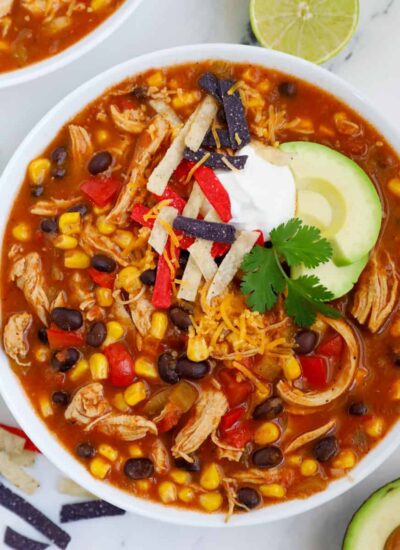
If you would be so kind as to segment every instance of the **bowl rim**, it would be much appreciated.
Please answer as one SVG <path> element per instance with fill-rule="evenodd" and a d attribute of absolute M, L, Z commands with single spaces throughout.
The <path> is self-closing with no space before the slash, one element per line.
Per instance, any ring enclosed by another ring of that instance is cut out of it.
<path fill-rule="evenodd" d="M 40 120 L 26 137 L 10 159 L 0 179 L 0 191 L 3 199 L 0 204 L 0 235 L 3 235 L 10 208 L 20 188 L 28 162 L 43 150 L 65 123 L 107 89 L 129 77 L 147 69 L 203 60 L 214 59 L 263 65 L 267 68 L 300 78 L 326 91 L 339 99 L 356 111 L 381 133 L 396 152 L 400 153 L 400 136 L 395 129 L 368 101 L 363 99 L 357 90 L 337 76 L 318 66 L 286 54 L 253 46 L 218 44 L 199 44 L 156 51 L 130 60 L 116 66 L 88 81 L 65 97 Z M 46 426 L 33 409 L 18 378 L 10 366 L 3 350 L 0 350 L 0 390 L 7 405 L 18 422 L 44 454 L 64 473 L 91 492 L 121 508 L 151 518 L 179 525 L 202 527 L 224 527 L 223 514 L 207 514 L 164 505 L 136 497 L 105 482 L 95 480 L 90 474 L 63 446 Z M 297 499 L 264 507 L 249 514 L 238 514 L 232 517 L 227 525 L 231 527 L 254 525 L 287 518 L 312 509 L 344 493 L 370 474 L 398 448 L 400 439 L 400 422 L 397 422 L 382 441 L 373 448 L 347 476 L 331 482 L 325 490 L 303 500 Z M 15 186 L 6 184 L 15 181 Z"/>
<path fill-rule="evenodd" d="M 79 40 L 57 54 L 21 68 L 0 73 L 0 90 L 34 80 L 47 75 L 71 63 L 87 53 L 104 41 L 122 25 L 139 6 L 143 0 L 125 0 L 122 5 L 88 34 L 85 35 Z"/>

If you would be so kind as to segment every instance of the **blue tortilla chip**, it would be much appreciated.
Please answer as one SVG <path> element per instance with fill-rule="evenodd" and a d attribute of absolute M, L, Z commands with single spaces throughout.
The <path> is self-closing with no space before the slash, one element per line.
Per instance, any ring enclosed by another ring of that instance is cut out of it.
<path fill-rule="evenodd" d="M 221 97 L 218 78 L 211 72 L 204 73 L 199 79 L 198 82 L 199 87 L 208 94 L 212 95 L 217 101 L 221 102 Z"/>
<path fill-rule="evenodd" d="M 125 515 L 125 511 L 103 500 L 92 500 L 89 501 L 63 505 L 60 514 L 60 522 L 64 523 L 86 519 L 90 519 L 108 516 Z"/>
<path fill-rule="evenodd" d="M 40 511 L 23 498 L 9 489 L 0 482 L 0 504 L 10 511 L 14 513 L 24 520 L 56 545 L 63 550 L 67 547 L 71 539 L 70 535 L 53 522 Z"/>
<path fill-rule="evenodd" d="M 26 537 L 15 531 L 11 528 L 7 527 L 5 532 L 4 539 L 4 544 L 11 548 L 15 550 L 43 550 L 49 547 L 49 545 Z"/>
<path fill-rule="evenodd" d="M 234 167 L 239 170 L 244 169 L 248 157 L 245 155 L 240 156 L 240 155 L 235 156 L 225 155 L 200 149 L 196 152 L 191 151 L 189 148 L 186 148 L 184 152 L 184 158 L 188 160 L 192 161 L 196 163 L 200 161 L 204 156 L 204 155 L 209 154 L 209 156 L 204 163 L 205 166 L 215 169 L 230 170 L 230 168 L 223 160 L 224 158 Z"/>
<path fill-rule="evenodd" d="M 220 143 L 220 148 L 230 148 L 231 146 L 229 133 L 226 128 L 217 128 L 216 131 L 218 135 Z M 206 135 L 203 141 L 202 145 L 203 147 L 216 148 L 217 146 L 213 133 L 210 129 Z"/>
<path fill-rule="evenodd" d="M 200 220 L 183 216 L 177 216 L 173 223 L 173 228 L 189 236 L 203 239 L 215 242 L 226 243 L 232 244 L 235 240 L 235 236 L 236 230 L 234 226 L 227 224 Z"/>
<path fill-rule="evenodd" d="M 235 82 L 234 80 L 220 80 L 219 83 L 220 92 L 225 112 L 231 145 L 232 149 L 237 150 L 250 143 L 250 134 L 243 105 L 241 99 L 239 91 L 237 90 L 232 94 L 227 93 L 234 86 Z"/>

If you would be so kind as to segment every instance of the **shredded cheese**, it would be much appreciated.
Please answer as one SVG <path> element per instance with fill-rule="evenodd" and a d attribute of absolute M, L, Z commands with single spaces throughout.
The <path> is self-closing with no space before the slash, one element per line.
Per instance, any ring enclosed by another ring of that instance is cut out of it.
<path fill-rule="evenodd" d="M 207 152 L 192 168 L 189 172 L 185 180 L 185 184 L 189 183 L 197 169 L 204 164 L 211 155 L 211 153 L 209 152 Z"/>
<path fill-rule="evenodd" d="M 234 83 L 232 87 L 227 91 L 227 95 L 231 96 L 232 95 L 238 90 L 241 88 L 243 84 L 242 81 L 236 81 L 238 82 Z"/>
<path fill-rule="evenodd" d="M 259 392 L 264 396 L 271 394 L 271 389 L 267 386 L 262 383 L 249 369 L 237 361 L 233 361 L 231 366 L 227 364 L 228 368 L 233 368 L 237 370 L 252 382 L 256 387 Z"/>

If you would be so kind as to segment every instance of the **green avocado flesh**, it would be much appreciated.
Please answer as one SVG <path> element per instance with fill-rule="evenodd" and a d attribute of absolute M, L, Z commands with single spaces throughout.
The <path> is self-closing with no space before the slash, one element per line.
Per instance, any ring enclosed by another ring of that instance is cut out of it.
<path fill-rule="evenodd" d="M 334 250 L 333 261 L 336 266 L 346 266 L 361 261 L 375 245 L 380 231 L 382 216 L 382 206 L 377 192 L 369 177 L 354 161 L 334 150 L 319 144 L 308 142 L 289 142 L 281 145 L 282 150 L 292 155 L 289 165 L 295 177 L 298 196 L 297 215 L 304 223 L 318 227 L 324 237 L 330 241 Z"/>
<path fill-rule="evenodd" d="M 400 479 L 392 482 L 386 485 L 371 495 L 358 510 L 354 515 L 347 529 L 343 543 L 343 550 L 385 550 L 398 548 L 398 546 L 385 546 L 390 536 L 400 524 Z"/>

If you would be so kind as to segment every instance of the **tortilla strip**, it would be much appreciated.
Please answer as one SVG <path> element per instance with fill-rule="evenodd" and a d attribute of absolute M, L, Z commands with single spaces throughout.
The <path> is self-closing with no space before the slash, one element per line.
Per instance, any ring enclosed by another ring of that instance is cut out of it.
<path fill-rule="evenodd" d="M 196 263 L 206 281 L 212 280 L 216 273 L 218 269 L 218 267 L 213 258 L 211 252 L 213 246 L 213 242 L 198 238 L 188 249 L 191 256 Z"/>
<path fill-rule="evenodd" d="M 192 191 L 184 208 L 182 212 L 182 216 L 193 218 L 197 218 L 200 211 L 201 206 L 205 198 L 204 194 L 196 181 L 193 185 Z"/>
<path fill-rule="evenodd" d="M 198 267 L 196 262 L 192 256 L 189 256 L 189 259 L 182 277 L 182 283 L 179 290 L 178 295 L 178 299 L 189 301 L 193 302 L 196 298 L 197 294 L 201 281 L 202 277 L 202 273 Z"/>
<path fill-rule="evenodd" d="M 313 441 L 328 433 L 331 429 L 335 427 L 336 423 L 336 419 L 334 419 L 321 426 L 318 428 L 302 434 L 296 438 L 289 444 L 285 448 L 284 452 L 288 453 L 292 452 Z"/>
<path fill-rule="evenodd" d="M 8 453 L 21 454 L 24 448 L 26 442 L 24 438 L 17 435 L 13 434 L 2 428 L 0 428 L 0 451 L 3 451 L 8 454 Z"/>
<path fill-rule="evenodd" d="M 160 211 L 156 219 L 148 241 L 148 242 L 154 249 L 158 254 L 162 254 L 166 245 L 168 238 L 168 233 L 163 226 L 163 222 L 167 223 L 172 227 L 173 222 L 178 214 L 178 210 L 176 208 L 168 206 L 164 206 Z"/>
<path fill-rule="evenodd" d="M 158 114 L 163 116 L 168 122 L 173 129 L 178 128 L 182 125 L 182 121 L 175 111 L 173 110 L 171 106 L 162 100 L 154 99 L 149 100 L 149 104 Z"/>
<path fill-rule="evenodd" d="M 215 99 L 207 95 L 197 112 L 190 129 L 185 139 L 185 145 L 194 152 L 198 151 L 217 113 L 218 109 L 218 105 Z"/>
<path fill-rule="evenodd" d="M 37 453 L 33 452 L 34 451 L 23 450 L 20 454 L 12 453 L 8 453 L 8 454 L 10 461 L 17 465 L 21 467 L 28 467 L 33 466 L 36 460 Z"/>
<path fill-rule="evenodd" d="M 21 490 L 30 495 L 34 493 L 37 488 L 39 487 L 39 483 L 31 476 L 25 472 L 25 470 L 11 461 L 8 456 L 5 452 L 0 452 L 0 474 L 11 483 L 16 487 Z"/>

